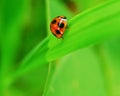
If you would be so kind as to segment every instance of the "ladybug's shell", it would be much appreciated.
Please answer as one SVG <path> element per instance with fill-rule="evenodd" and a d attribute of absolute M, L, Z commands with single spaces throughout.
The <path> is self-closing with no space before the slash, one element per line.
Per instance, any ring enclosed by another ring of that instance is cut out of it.
<path fill-rule="evenodd" d="M 58 38 L 62 38 L 65 30 L 67 26 L 67 20 L 65 16 L 57 16 L 59 17 L 54 18 L 51 23 L 50 25 L 50 29 L 54 36 L 56 36 Z"/>

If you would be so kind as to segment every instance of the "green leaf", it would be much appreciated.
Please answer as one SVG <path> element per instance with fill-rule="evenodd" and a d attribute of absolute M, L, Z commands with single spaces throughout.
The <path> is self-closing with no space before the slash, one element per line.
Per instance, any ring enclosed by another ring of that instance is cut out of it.
<path fill-rule="evenodd" d="M 2 5 L 0 10 L 2 17 L 1 15 L 2 19 L 1 21 L 2 23 L 2 27 L 1 29 L 3 30 L 0 30 L 2 35 L 1 38 L 2 39 L 0 43 L 1 45 L 0 49 L 1 53 L 1 76 L 2 82 L 1 80 L 2 85 L 2 89 L 1 91 L 2 95 L 1 96 L 4 94 L 5 95 L 7 90 L 9 90 L 6 87 L 6 80 L 7 76 L 10 76 L 11 75 L 13 71 L 13 67 L 15 68 L 15 66 L 13 66 L 15 64 L 17 55 L 18 55 L 17 52 L 19 48 L 19 43 L 21 39 L 21 34 L 22 30 L 21 29 L 23 25 L 23 22 L 25 18 L 24 18 L 26 13 L 29 2 L 28 0 L 16 0 L 18 1 L 12 0 L 1 0 L 2 4 L 0 5 Z"/>
<path fill-rule="evenodd" d="M 17 52 L 19 48 L 19 42 L 20 44 L 22 30 L 20 29 L 22 28 L 24 19 L 27 9 L 29 3 L 28 0 L 22 0 L 18 1 L 10 0 L 4 0 L 3 7 L 2 16 L 3 14 L 3 21 L 2 19 L 3 23 L 2 28 L 3 28 L 2 33 L 4 37 L 3 39 L 2 37 L 2 68 L 4 76 L 9 75 L 10 75 L 12 69 L 15 62 L 17 56 Z"/>
<path fill-rule="evenodd" d="M 43 64 L 46 64 L 47 62 L 46 57 L 46 53 L 48 50 L 47 43 L 48 45 L 48 38 L 45 39 L 41 42 L 30 52 L 29 51 L 29 55 L 28 53 L 27 55 L 21 62 L 19 68 L 11 75 L 13 76 L 10 76 L 10 78 L 8 77 L 6 81 L 7 83 L 8 81 L 7 86 L 11 84 L 11 82 L 15 81 L 16 79 L 22 76 L 24 75 L 22 74 L 25 74 L 35 69 Z M 10 79 L 11 77 L 12 77 L 12 79 Z"/>
<path fill-rule="evenodd" d="M 96 6 L 102 3 L 102 2 L 109 1 L 111 0 L 97 0 L 99 1 L 95 0 L 74 0 L 78 3 L 76 5 L 78 6 L 79 10 L 84 10 L 90 8 L 94 6 Z M 81 6 L 80 7 L 80 5 L 81 5 Z"/>
<path fill-rule="evenodd" d="M 65 55 L 81 48 L 89 46 L 105 40 L 115 35 L 119 35 L 120 34 L 119 30 L 120 31 L 119 25 L 120 23 L 120 1 L 118 0 L 110 2 L 109 2 L 97 7 L 86 11 L 74 17 L 70 20 L 68 21 L 69 25 L 68 23 L 69 28 L 65 31 L 64 38 L 64 40 L 59 40 L 54 38 L 56 37 L 50 39 L 49 45 L 50 49 L 48 52 L 47 57 L 48 61 L 51 61 L 61 57 Z"/>
<path fill-rule="evenodd" d="M 31 96 L 31 94 L 35 94 L 33 95 L 38 96 L 38 94 L 41 96 L 42 96 L 44 89 L 44 88 L 48 74 L 49 65 L 47 64 L 43 64 L 43 65 L 36 67 L 38 68 L 33 69 L 29 72 L 27 74 L 23 74 L 20 78 L 16 80 L 14 85 L 16 85 L 13 87 L 21 91 L 22 93 L 23 91 L 25 95 L 26 93 L 26 96 Z M 19 84 L 21 85 L 18 85 Z"/>
<path fill-rule="evenodd" d="M 108 68 L 109 66 L 110 71 L 108 75 L 113 78 L 111 78 L 112 82 L 111 81 L 112 86 L 113 96 L 119 96 L 120 94 L 119 87 L 120 89 L 120 37 L 118 36 L 119 37 L 110 40 L 102 44 L 102 50 L 104 51 L 104 55 L 106 55 L 107 59 L 107 61 L 109 65 Z"/>
<path fill-rule="evenodd" d="M 24 38 L 22 40 L 22 47 L 23 53 L 21 54 L 25 55 L 41 41 L 45 38 L 47 34 L 46 29 L 47 29 L 46 26 L 45 27 L 47 20 L 46 22 L 45 14 L 46 16 L 45 11 L 45 1 L 39 0 L 35 1 L 34 0 L 30 6 L 28 13 L 27 11 L 27 15 L 26 17 L 28 20 L 26 26 L 25 24 L 25 29 L 26 29 L 28 30 L 24 30 L 24 35 L 23 33 Z"/>
<path fill-rule="evenodd" d="M 47 90 L 47 95 L 44 96 L 109 96 L 111 95 L 106 95 L 106 86 L 104 84 L 104 79 L 102 74 L 103 74 L 100 66 L 100 62 L 93 50 L 90 49 L 92 48 L 85 48 L 81 50 L 79 50 L 73 53 L 66 56 L 60 60 L 60 62 L 57 67 L 52 79 L 51 83 L 49 85 L 48 92 Z"/>

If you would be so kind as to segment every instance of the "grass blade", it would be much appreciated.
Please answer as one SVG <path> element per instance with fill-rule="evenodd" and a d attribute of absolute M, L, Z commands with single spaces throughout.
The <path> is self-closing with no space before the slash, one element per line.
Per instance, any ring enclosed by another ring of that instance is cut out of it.
<path fill-rule="evenodd" d="M 86 47 L 97 43 L 102 41 L 106 39 L 111 37 L 116 34 L 117 35 L 119 35 L 120 34 L 120 30 L 119 26 L 120 22 L 120 1 L 116 1 L 118 0 L 110 2 L 104 4 L 100 6 L 89 10 L 81 14 L 79 14 L 71 19 L 70 21 L 69 19 L 69 29 L 67 30 L 66 31 L 64 35 L 64 39 L 63 41 L 61 40 L 54 39 L 54 44 L 51 38 L 51 42 L 50 40 L 49 45 L 51 48 L 48 53 L 47 55 L 47 59 L 50 61 L 54 60 L 69 53 L 79 49 L 80 48 Z"/>

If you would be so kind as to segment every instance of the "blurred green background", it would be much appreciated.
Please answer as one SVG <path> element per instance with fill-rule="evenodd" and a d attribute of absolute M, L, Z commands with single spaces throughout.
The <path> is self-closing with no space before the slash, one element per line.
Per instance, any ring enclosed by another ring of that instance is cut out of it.
<path fill-rule="evenodd" d="M 113 1 L 120 5 L 119 0 L 1 0 L 0 3 L 0 47 L 0 61 L 1 69 L 0 76 L 1 80 L 0 85 L 0 96 L 120 96 L 120 35 L 116 35 L 108 39 L 104 40 L 107 36 L 105 36 L 98 43 L 94 44 L 91 43 L 90 46 L 85 46 L 84 48 L 80 48 L 78 43 L 77 49 L 64 55 L 59 58 L 52 60 L 52 61 L 46 58 L 48 50 L 55 45 L 52 43 L 58 43 L 59 45 L 59 40 L 53 36 L 50 32 L 49 25 L 52 19 L 57 16 L 63 15 L 68 18 L 68 28 L 69 26 L 69 20 L 74 19 L 74 15 L 75 16 L 93 8 L 93 9 L 103 4 L 107 2 L 111 2 Z M 60 53 L 65 53 L 67 49 L 66 49 L 59 52 L 55 52 L 56 56 Z M 66 35 L 65 38 L 73 38 Z M 76 25 L 75 28 L 76 28 L 82 25 Z M 63 41 L 66 45 L 69 43 L 65 43 L 63 39 L 62 43 Z M 76 20 L 75 24 L 79 23 Z M 117 10 L 113 8 L 112 11 Z M 113 28 L 113 34 L 114 32 L 114 26 Z M 100 32 L 98 29 L 98 35 Z M 120 12 L 118 16 L 120 17 Z M 108 26 L 112 27 L 111 25 Z M 117 29 L 120 30 L 120 28 Z"/>

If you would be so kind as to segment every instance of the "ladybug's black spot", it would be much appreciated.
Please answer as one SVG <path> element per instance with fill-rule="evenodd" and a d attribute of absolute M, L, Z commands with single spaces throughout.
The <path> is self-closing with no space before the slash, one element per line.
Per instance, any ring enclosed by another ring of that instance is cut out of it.
<path fill-rule="evenodd" d="M 58 30 L 56 30 L 56 34 L 60 34 L 60 31 Z"/>
<path fill-rule="evenodd" d="M 52 24 L 55 24 L 56 22 L 56 20 L 54 20 L 53 19 Z"/>
<path fill-rule="evenodd" d="M 64 28 L 64 23 L 58 23 L 58 25 L 60 28 Z"/>

